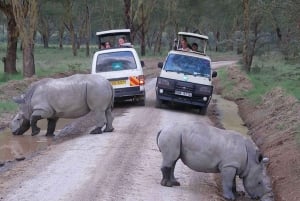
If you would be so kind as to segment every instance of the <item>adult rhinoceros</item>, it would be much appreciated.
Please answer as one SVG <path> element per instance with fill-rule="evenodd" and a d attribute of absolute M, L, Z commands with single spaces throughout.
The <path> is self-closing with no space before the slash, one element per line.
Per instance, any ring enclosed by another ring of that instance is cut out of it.
<path fill-rule="evenodd" d="M 263 173 L 264 163 L 268 161 L 268 158 L 264 158 L 251 140 L 233 131 L 223 130 L 204 124 L 198 123 L 178 123 L 170 125 L 162 129 L 157 136 L 157 143 L 163 159 L 161 169 L 163 177 L 161 181 L 161 185 L 170 187 L 181 184 L 174 178 L 174 170 L 177 160 L 180 158 L 185 165 L 194 170 L 199 172 L 214 173 L 221 173 L 222 178 L 223 196 L 227 199 L 234 200 L 236 192 L 236 183 L 235 178 L 237 174 L 243 181 L 245 189 L 252 198 L 258 198 L 271 191 L 263 180 Z"/>
<path fill-rule="evenodd" d="M 40 132 L 40 128 L 37 127 L 37 121 L 41 119 L 48 119 L 48 126 L 46 136 L 53 136 L 55 131 L 56 123 L 59 118 L 77 118 L 87 114 L 91 111 L 95 112 L 97 120 L 97 127 L 90 133 L 93 134 L 102 133 L 102 127 L 106 125 L 104 132 L 109 132 L 113 131 L 112 120 L 113 122 L 112 112 L 111 112 L 114 100 L 114 92 L 111 83 L 100 75 L 82 74 L 77 74 L 75 75 L 58 79 L 46 78 L 31 84 L 26 93 L 17 98 L 14 98 L 14 101 L 20 104 L 20 110 L 11 123 L 11 130 L 14 135 L 21 135 L 28 130 L 31 125 L 32 131 L 32 136 L 36 135 Z"/>

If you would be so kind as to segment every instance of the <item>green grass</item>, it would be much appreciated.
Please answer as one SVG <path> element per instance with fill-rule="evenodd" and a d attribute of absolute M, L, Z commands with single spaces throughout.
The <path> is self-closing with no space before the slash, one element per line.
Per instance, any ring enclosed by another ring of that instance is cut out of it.
<path fill-rule="evenodd" d="M 269 55 L 264 57 L 256 58 L 253 63 L 252 71 L 249 76 L 254 86 L 252 90 L 247 94 L 251 98 L 256 99 L 267 92 L 276 87 L 280 87 L 286 90 L 287 93 L 294 96 L 300 101 L 300 63 L 292 61 L 286 61 L 282 59 L 279 55 L 275 55 L 271 56 Z"/>
<path fill-rule="evenodd" d="M 16 111 L 18 107 L 18 105 L 12 101 L 5 101 L 1 100 L 0 103 L 0 114 L 4 112 Z"/>
<path fill-rule="evenodd" d="M 82 45 L 82 48 L 78 50 L 78 56 L 74 57 L 70 46 L 66 46 L 62 49 L 60 49 L 56 46 L 51 46 L 46 49 L 38 45 L 36 45 L 34 53 L 35 65 L 36 76 L 41 77 L 49 76 L 60 72 L 64 72 L 72 70 L 85 70 L 91 68 L 92 58 L 94 51 L 96 51 L 96 47 L 91 47 L 90 52 L 90 56 L 88 57 L 85 56 L 85 49 Z M 10 80 L 19 80 L 23 79 L 22 68 L 23 67 L 22 60 L 22 52 L 18 49 L 17 53 L 17 57 L 16 66 L 18 72 L 17 74 L 9 75 L 4 74 L 4 70 L 3 66 L 0 70 L 0 85 L 5 83 Z M 4 112 L 15 111 L 17 110 L 17 105 L 12 101 L 0 100 L 0 113 Z M 0 44 L 0 59 L 6 55 L 6 44 Z"/>
<path fill-rule="evenodd" d="M 71 70 L 85 70 L 91 68 L 92 58 L 94 51 L 96 51 L 96 47 L 91 47 L 90 52 L 90 56 L 88 57 L 85 56 L 85 49 L 82 45 L 82 48 L 78 50 L 78 56 L 74 57 L 70 46 L 66 46 L 62 49 L 60 49 L 56 46 L 51 46 L 46 49 L 40 46 L 36 45 L 34 53 L 36 75 L 39 77 L 44 76 L 48 76 L 59 72 L 63 72 Z M 18 74 L 8 76 L 4 74 L 2 67 L 0 70 L 0 84 L 7 81 L 12 79 L 15 80 L 23 79 L 22 70 L 23 66 L 22 61 L 23 63 L 22 53 L 18 48 L 17 55 L 17 59 L 16 66 Z M 0 48 L 0 58 L 4 57 L 6 52 L 5 45 L 1 43 Z"/>
<path fill-rule="evenodd" d="M 300 100 L 300 59 L 291 60 L 287 61 L 282 58 L 280 54 L 276 53 L 270 53 L 267 55 L 261 56 L 254 59 L 251 71 L 248 76 L 251 81 L 253 85 L 253 89 L 244 94 L 248 98 L 256 102 L 258 102 L 263 95 L 267 92 L 271 90 L 276 87 L 280 87 L 284 89 L 287 93 L 295 97 Z M 218 72 L 218 77 L 220 77 L 226 93 L 226 91 L 231 91 L 233 83 L 231 83 L 226 79 L 227 75 L 224 70 L 220 69 Z M 221 59 L 223 57 L 220 55 L 214 55 Z"/>
<path fill-rule="evenodd" d="M 233 85 L 233 81 L 232 83 L 231 80 L 227 79 L 228 76 L 226 71 L 222 68 L 221 68 L 217 70 L 218 74 L 219 75 L 217 75 L 220 80 L 222 81 L 222 85 L 223 91 L 222 93 L 226 96 L 232 91 L 234 83 Z"/>
<path fill-rule="evenodd" d="M 231 51 L 225 52 L 217 52 L 208 50 L 208 51 L 205 53 L 209 56 L 213 62 L 216 61 L 234 60 L 238 60 L 238 62 L 241 58 L 241 55 L 237 55 L 236 52 Z"/>

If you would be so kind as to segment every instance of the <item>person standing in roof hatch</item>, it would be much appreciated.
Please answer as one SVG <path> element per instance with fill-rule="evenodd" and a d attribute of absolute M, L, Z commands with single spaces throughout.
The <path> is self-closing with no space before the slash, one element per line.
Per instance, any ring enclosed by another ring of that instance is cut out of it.
<path fill-rule="evenodd" d="M 125 37 L 120 37 L 118 40 L 119 47 L 121 47 L 125 42 Z"/>
<path fill-rule="evenodd" d="M 188 45 L 187 39 L 186 38 L 182 38 L 180 42 L 181 42 L 181 48 L 178 50 L 189 51 L 190 51 L 190 49 Z"/>
<path fill-rule="evenodd" d="M 105 48 L 111 48 L 111 45 L 109 41 L 105 42 Z"/>

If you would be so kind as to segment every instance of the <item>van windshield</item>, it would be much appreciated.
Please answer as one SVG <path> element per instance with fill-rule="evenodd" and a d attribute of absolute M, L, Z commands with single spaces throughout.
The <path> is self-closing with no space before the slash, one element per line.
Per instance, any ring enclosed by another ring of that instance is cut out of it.
<path fill-rule="evenodd" d="M 114 52 L 99 54 L 97 57 L 96 68 L 96 72 L 101 72 L 118 71 L 125 70 L 136 69 L 137 67 L 134 57 L 134 56 L 131 51 L 123 51 L 119 52 Z"/>
<path fill-rule="evenodd" d="M 182 55 L 174 54 L 170 54 L 167 59 L 164 69 L 166 71 L 170 71 L 175 72 L 192 75 L 197 76 L 201 76 L 205 77 L 210 78 L 211 74 L 211 70 L 210 61 L 205 59 L 191 56 Z"/>

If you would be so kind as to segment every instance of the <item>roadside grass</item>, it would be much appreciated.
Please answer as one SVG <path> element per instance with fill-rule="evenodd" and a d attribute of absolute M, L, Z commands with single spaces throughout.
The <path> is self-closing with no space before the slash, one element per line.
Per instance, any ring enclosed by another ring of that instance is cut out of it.
<path fill-rule="evenodd" d="M 206 54 L 210 57 L 213 62 L 218 61 L 223 61 L 238 60 L 238 62 L 241 58 L 241 55 L 237 55 L 236 52 L 231 51 L 223 52 L 217 52 L 209 50 L 207 50 Z"/>
<path fill-rule="evenodd" d="M 71 46 L 66 46 L 62 49 L 60 49 L 56 46 L 51 46 L 48 48 L 44 48 L 38 45 L 36 45 L 34 53 L 35 65 L 36 76 L 40 77 L 47 76 L 60 72 L 64 72 L 72 70 L 86 70 L 91 68 L 92 58 L 93 54 L 96 50 L 96 47 L 91 46 L 90 52 L 90 56 L 86 58 L 85 52 L 85 48 L 83 47 L 78 50 L 78 56 L 73 56 Z M 18 73 L 13 75 L 5 75 L 2 67 L 0 70 L 0 84 L 1 84 L 10 80 L 18 80 L 23 79 L 22 71 L 23 63 L 22 65 L 23 59 L 22 52 L 18 49 L 17 53 L 17 57 L 16 66 Z M 0 58 L 5 57 L 6 50 L 2 43 L 0 46 Z"/>
<path fill-rule="evenodd" d="M 93 55 L 98 49 L 96 45 L 90 47 L 90 56 L 86 57 L 86 50 L 84 46 L 77 50 L 78 55 L 73 57 L 71 46 L 64 45 L 63 49 L 61 49 L 56 45 L 49 45 L 49 48 L 44 48 L 42 45 L 36 44 L 34 52 L 35 65 L 36 77 L 45 77 L 50 76 L 54 74 L 59 73 L 70 71 L 76 71 L 87 70 L 91 69 Z M 22 80 L 23 78 L 22 67 L 23 69 L 23 56 L 21 51 L 18 47 L 17 52 L 17 57 L 16 66 L 18 73 L 10 75 L 6 75 L 4 72 L 3 62 L 0 68 L 0 85 L 5 83 L 11 80 Z M 4 100 L 0 100 L 0 116 L 2 112 L 15 111 L 17 110 L 17 105 L 12 101 Z M 0 59 L 6 56 L 6 43 L 0 43 Z M 141 57 L 141 61 L 144 58 L 152 58 L 150 57 L 164 58 L 167 54 L 167 50 L 161 55 L 154 55 L 149 52 L 145 57 Z M 138 55 L 140 53 L 137 48 Z"/>
<path fill-rule="evenodd" d="M 253 85 L 253 88 L 242 95 L 243 95 L 255 102 L 258 103 L 261 101 L 261 97 L 267 92 L 271 90 L 276 87 L 280 87 L 284 89 L 288 94 L 293 96 L 300 100 L 300 60 L 296 59 L 287 61 L 278 55 L 269 54 L 260 57 L 256 57 L 253 62 L 251 72 L 247 74 Z M 233 83 L 226 79 L 227 75 L 226 71 L 222 69 L 218 69 L 218 76 L 221 80 L 224 87 L 225 92 L 230 92 L 233 86 Z M 240 69 L 243 66 L 237 64 Z"/>
<path fill-rule="evenodd" d="M 277 54 L 270 54 L 255 58 L 252 68 L 251 73 L 247 74 L 253 85 L 252 89 L 242 93 L 244 94 L 237 94 L 243 96 L 249 99 L 254 103 L 258 104 L 261 103 L 263 95 L 271 90 L 276 87 L 280 87 L 284 89 L 287 95 L 295 96 L 300 101 L 300 60 L 296 59 L 287 61 L 282 58 Z M 233 88 L 233 82 L 227 79 L 227 72 L 223 69 L 218 69 L 218 77 L 220 78 L 222 85 L 224 89 L 223 94 L 230 94 Z M 300 148 L 300 126 L 295 128 L 295 134 L 297 143 Z M 285 130 L 285 125 L 278 124 L 277 129 L 280 130 Z M 241 68 L 241 64 L 239 67 Z"/>
<path fill-rule="evenodd" d="M 92 46 L 90 50 L 90 56 L 86 58 L 84 46 L 78 50 L 78 56 L 73 56 L 71 46 L 66 46 L 62 49 L 60 49 L 56 46 L 51 46 L 47 49 L 42 47 L 43 46 L 36 45 L 34 53 L 35 62 L 35 66 L 36 76 L 41 77 L 49 76 L 57 73 L 70 71 L 77 70 L 75 71 L 83 70 L 87 70 L 91 68 L 92 58 L 93 54 L 96 50 L 96 46 L 94 47 Z M 10 80 L 23 80 L 22 67 L 23 67 L 22 52 L 18 49 L 17 53 L 17 57 L 16 66 L 18 73 L 11 75 L 5 75 L 3 66 L 0 70 L 0 85 L 5 83 Z M 12 111 L 16 111 L 19 106 L 12 101 L 4 100 L 0 100 L 0 113 Z M 4 57 L 6 53 L 6 44 L 0 44 L 0 58 Z"/>
<path fill-rule="evenodd" d="M 7 112 L 16 111 L 18 107 L 18 105 L 12 101 L 8 101 L 2 100 L 0 102 L 0 114 L 5 113 L 3 112 Z"/>
<path fill-rule="evenodd" d="M 280 87 L 284 89 L 289 94 L 296 97 L 300 101 L 300 64 L 298 59 L 287 61 L 283 60 L 278 54 L 274 55 L 270 55 L 262 56 L 254 59 L 252 70 L 248 75 L 252 82 L 254 86 L 252 90 L 246 95 L 252 99 L 257 99 L 268 91 L 276 87 Z"/>

